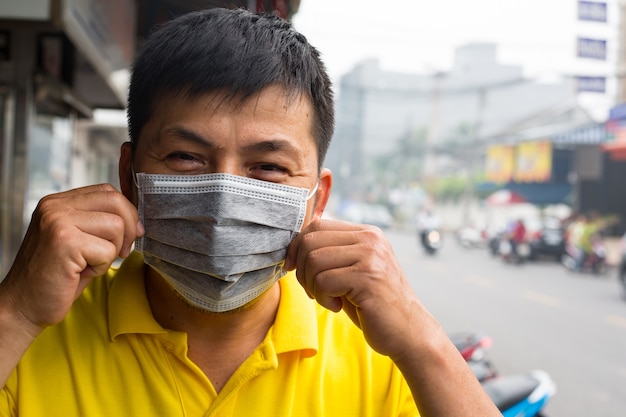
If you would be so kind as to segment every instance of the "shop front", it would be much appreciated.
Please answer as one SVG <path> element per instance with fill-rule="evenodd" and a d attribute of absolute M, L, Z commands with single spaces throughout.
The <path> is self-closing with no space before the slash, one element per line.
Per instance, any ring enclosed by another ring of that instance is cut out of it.
<path fill-rule="evenodd" d="M 76 127 L 78 121 L 92 118 L 94 108 L 121 109 L 125 107 L 128 82 L 128 69 L 135 53 L 135 38 L 136 6 L 134 0 L 34 0 L 29 2 L 9 0 L 0 3 L 0 191 L 2 202 L 0 217 L 0 270 L 4 276 L 18 248 L 33 209 L 43 194 L 69 189 Z"/>

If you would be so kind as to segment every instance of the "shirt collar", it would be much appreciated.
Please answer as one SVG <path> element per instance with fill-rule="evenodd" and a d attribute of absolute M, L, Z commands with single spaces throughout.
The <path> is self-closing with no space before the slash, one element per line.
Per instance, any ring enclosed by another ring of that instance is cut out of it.
<path fill-rule="evenodd" d="M 275 322 L 271 330 L 273 342 L 277 353 L 300 350 L 307 356 L 313 356 L 318 351 L 318 335 L 317 312 L 314 301 L 309 298 L 297 280 L 294 270 L 279 280 L 281 291 L 280 302 Z"/>
<path fill-rule="evenodd" d="M 109 326 L 110 337 L 113 342 L 118 335 L 135 333 L 152 334 L 164 334 L 168 332 L 154 319 L 145 290 L 144 277 L 146 265 L 141 254 L 133 251 L 117 270 L 113 270 L 114 278 L 111 285 L 108 304 Z M 270 331 L 272 340 L 277 353 L 302 350 L 305 356 L 313 356 L 317 351 L 318 347 L 317 326 L 315 302 L 309 298 L 297 280 L 295 272 L 293 270 L 279 280 L 281 295 L 275 322 Z"/>
<path fill-rule="evenodd" d="M 118 335 L 133 333 L 163 334 L 168 332 L 154 319 L 147 297 L 145 289 L 144 278 L 146 265 L 141 254 L 133 251 L 128 258 L 124 260 L 119 269 L 112 271 L 115 275 L 111 285 L 108 303 L 109 327 L 109 332 L 112 342 Z"/>

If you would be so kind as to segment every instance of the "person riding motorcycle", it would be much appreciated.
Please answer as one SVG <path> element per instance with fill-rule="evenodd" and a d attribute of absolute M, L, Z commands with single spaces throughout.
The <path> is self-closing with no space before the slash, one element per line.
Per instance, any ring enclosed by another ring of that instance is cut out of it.
<path fill-rule="evenodd" d="M 439 229 L 439 220 L 437 216 L 429 209 L 422 209 L 418 215 L 417 220 L 417 228 L 420 241 L 424 249 L 433 251 L 432 250 L 436 248 L 431 247 L 428 236 L 431 231 Z"/>

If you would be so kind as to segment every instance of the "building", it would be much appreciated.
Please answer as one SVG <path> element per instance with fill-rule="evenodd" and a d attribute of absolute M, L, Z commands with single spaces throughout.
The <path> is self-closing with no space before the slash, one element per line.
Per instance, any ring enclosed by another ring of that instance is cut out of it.
<path fill-rule="evenodd" d="M 371 186 L 374 158 L 400 151 L 398 145 L 402 137 L 420 129 L 425 132 L 425 148 L 430 153 L 441 154 L 441 148 L 474 149 L 476 144 L 510 131 L 511 127 L 537 114 L 576 105 L 576 95 L 572 78 L 548 84 L 523 77 L 523 67 L 497 63 L 496 45 L 487 43 L 465 45 L 456 50 L 453 65 L 449 71 L 425 75 L 387 72 L 382 70 L 376 60 L 363 61 L 341 79 L 337 107 L 337 127 L 326 163 L 335 173 L 337 191 L 344 196 L 352 192 L 363 192 Z M 458 154 L 464 164 L 468 162 L 468 155 Z M 590 117 L 584 116 L 581 123 L 590 121 Z M 414 181 L 419 178 L 403 178 L 404 181 Z"/>

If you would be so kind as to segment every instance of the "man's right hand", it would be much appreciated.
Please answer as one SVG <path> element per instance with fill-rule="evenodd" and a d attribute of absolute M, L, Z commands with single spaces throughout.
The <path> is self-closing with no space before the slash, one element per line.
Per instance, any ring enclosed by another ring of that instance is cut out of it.
<path fill-rule="evenodd" d="M 132 203 L 111 185 L 105 184 L 85 187 L 44 197 L 34 211 L 30 225 L 12 267 L 0 287 L 0 357 L 15 356 L 11 369 L 17 362 L 29 344 L 47 326 L 55 324 L 64 319 L 72 304 L 93 278 L 104 274 L 117 257 L 126 257 L 130 252 L 133 241 L 143 234 L 143 227 L 139 222 L 137 210 Z M 0 381 L 4 380 L 7 363 L 2 359 L 0 366 Z"/>

